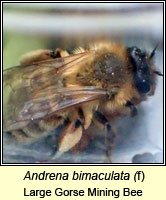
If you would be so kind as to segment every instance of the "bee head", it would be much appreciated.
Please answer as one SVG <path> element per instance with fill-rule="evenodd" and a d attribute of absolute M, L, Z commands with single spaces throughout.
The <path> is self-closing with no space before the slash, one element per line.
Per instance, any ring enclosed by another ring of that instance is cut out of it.
<path fill-rule="evenodd" d="M 150 55 L 149 55 L 145 52 L 140 50 L 139 48 L 135 47 L 131 47 L 127 49 L 129 50 L 128 51 L 129 57 L 133 67 L 134 82 L 135 86 L 137 89 L 139 93 L 144 94 L 148 93 L 150 91 L 152 83 L 152 76 L 151 61 L 154 55 L 155 55 L 155 51 L 157 47 L 152 51 Z"/>

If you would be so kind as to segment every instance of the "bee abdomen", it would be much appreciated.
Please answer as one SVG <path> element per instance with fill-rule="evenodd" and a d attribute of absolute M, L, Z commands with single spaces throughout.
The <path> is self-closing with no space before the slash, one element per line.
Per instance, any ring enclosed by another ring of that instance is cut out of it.
<path fill-rule="evenodd" d="M 41 120 L 37 122 L 31 122 L 25 127 L 21 129 L 15 130 L 13 130 L 7 133 L 14 137 L 14 139 L 18 142 L 23 142 L 23 143 L 35 141 L 36 139 L 41 138 L 45 136 L 49 135 L 49 133 L 55 129 L 60 125 L 64 123 L 64 119 L 60 117 L 56 116 L 53 116 L 46 119 Z"/>

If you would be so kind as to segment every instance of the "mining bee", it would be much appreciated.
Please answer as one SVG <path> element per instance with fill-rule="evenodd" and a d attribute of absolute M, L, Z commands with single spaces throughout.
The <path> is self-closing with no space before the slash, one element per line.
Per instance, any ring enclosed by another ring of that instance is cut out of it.
<path fill-rule="evenodd" d="M 86 50 L 80 47 L 75 49 L 71 55 L 66 51 L 61 49 L 51 50 L 37 50 L 24 55 L 21 60 L 19 66 L 13 67 L 3 71 L 3 81 L 4 91 L 8 91 L 8 99 L 3 106 L 4 132 L 9 133 L 19 141 L 24 142 L 30 142 L 38 139 L 44 136 L 47 136 L 49 132 L 61 125 L 65 125 L 59 138 L 57 154 L 50 159 L 55 159 L 65 152 L 69 151 L 82 142 L 86 131 L 92 123 L 105 131 L 107 149 L 106 153 L 110 160 L 111 150 L 114 144 L 115 134 L 111 125 L 111 119 L 107 117 L 108 112 L 113 117 L 127 115 L 135 116 L 137 112 L 136 106 L 142 101 L 146 100 L 148 96 L 154 94 L 156 83 L 156 75 L 163 76 L 160 72 L 156 70 L 153 59 L 155 54 L 156 48 L 150 53 L 143 51 L 136 46 L 130 47 L 126 47 L 123 45 L 111 42 L 100 42 L 91 46 Z"/>

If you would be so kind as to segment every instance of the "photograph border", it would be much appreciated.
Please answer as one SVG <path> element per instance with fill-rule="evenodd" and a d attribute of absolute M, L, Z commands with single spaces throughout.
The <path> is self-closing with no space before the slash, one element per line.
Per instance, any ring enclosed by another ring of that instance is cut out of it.
<path fill-rule="evenodd" d="M 165 84 L 165 1 L 133 1 L 135 2 L 129 1 L 101 1 L 87 1 L 89 2 L 83 1 L 76 2 L 70 1 L 65 2 L 67 1 L 62 2 L 56 1 L 51 2 L 47 1 L 20 1 L 1 1 L 1 161 L 0 165 L 3 166 L 165 166 L 165 133 Z M 163 80 L 163 163 L 136 163 L 121 163 L 123 164 L 117 163 L 90 163 L 41 163 L 24 163 L 26 164 L 20 163 L 3 163 L 3 4 L 6 3 L 118 3 L 116 2 L 121 3 L 163 3 L 163 75 L 164 73 Z"/>

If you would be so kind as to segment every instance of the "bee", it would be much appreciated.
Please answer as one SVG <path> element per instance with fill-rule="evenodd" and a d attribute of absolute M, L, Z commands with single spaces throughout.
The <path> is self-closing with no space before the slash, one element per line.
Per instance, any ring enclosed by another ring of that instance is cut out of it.
<path fill-rule="evenodd" d="M 134 116 L 138 113 L 136 106 L 141 102 L 147 99 L 147 97 L 154 94 L 156 83 L 156 75 L 163 76 L 160 72 L 156 70 L 153 60 L 157 46 L 150 54 L 144 51 L 135 46 L 131 47 L 126 47 L 123 45 L 111 42 L 100 42 L 91 46 L 86 50 L 80 47 L 74 50 L 71 55 L 66 51 L 58 48 L 54 51 L 46 49 L 33 51 L 23 56 L 19 66 L 13 67 L 3 71 L 3 83 L 4 91 L 8 91 L 8 101 L 3 106 L 3 112 L 4 132 L 8 132 L 19 141 L 24 142 L 31 142 L 47 135 L 51 131 L 62 125 L 64 126 L 63 130 L 59 137 L 57 154 L 52 158 L 54 159 L 78 145 L 85 133 L 92 123 L 105 130 L 106 141 L 107 149 L 106 153 L 109 158 L 114 144 L 115 133 L 111 124 L 111 119 L 108 119 L 107 114 L 114 116 L 118 116 L 129 115 Z"/>

